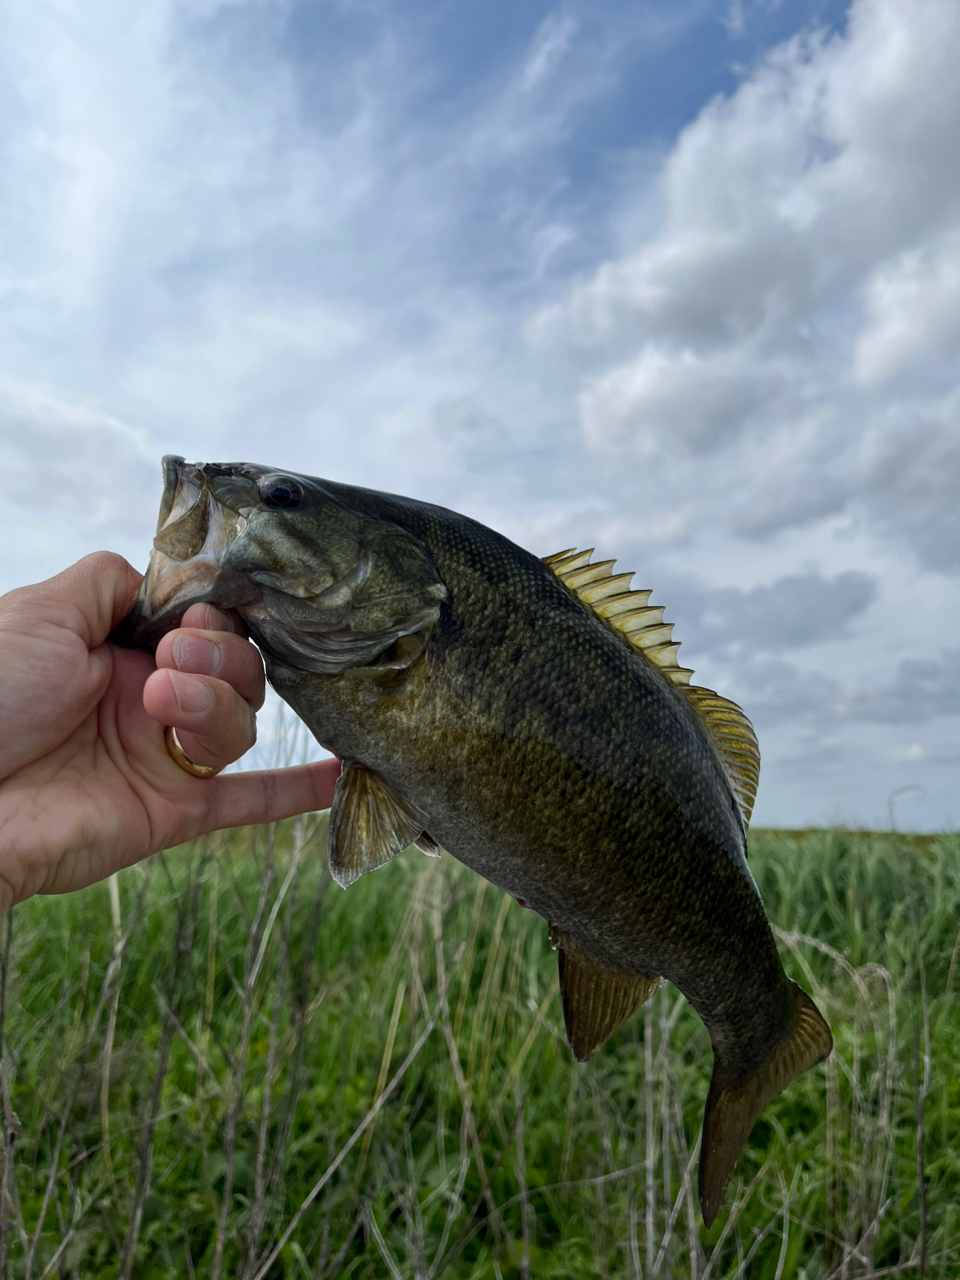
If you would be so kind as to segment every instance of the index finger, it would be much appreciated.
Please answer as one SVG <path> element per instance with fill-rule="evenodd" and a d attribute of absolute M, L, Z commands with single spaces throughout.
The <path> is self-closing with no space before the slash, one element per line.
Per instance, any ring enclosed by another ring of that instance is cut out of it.
<path fill-rule="evenodd" d="M 206 802 L 202 831 L 211 831 L 228 827 L 267 823 L 298 815 L 330 808 L 341 769 L 340 760 L 326 759 L 321 761 L 286 768 L 221 775 L 203 782 L 202 795 Z"/>

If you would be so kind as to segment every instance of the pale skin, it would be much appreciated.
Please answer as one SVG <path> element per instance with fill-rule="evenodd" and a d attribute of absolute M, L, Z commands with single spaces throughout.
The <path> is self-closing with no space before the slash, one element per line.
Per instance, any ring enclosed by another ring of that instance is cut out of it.
<path fill-rule="evenodd" d="M 239 758 L 256 740 L 255 716 L 264 699 L 264 670 L 259 653 L 241 633 L 240 621 L 205 604 L 190 607 L 180 629 L 165 636 L 154 655 L 109 644 L 106 636 L 133 606 L 141 575 L 119 556 L 103 552 L 89 556 L 53 578 L 0 596 L 0 914 L 34 894 L 67 892 L 85 887 L 162 850 L 220 828 L 275 821 L 301 813 L 329 808 L 340 766 L 337 761 L 198 779 L 184 772 L 167 753 L 163 727 L 175 726 L 184 751 L 199 764 L 223 767 Z"/>

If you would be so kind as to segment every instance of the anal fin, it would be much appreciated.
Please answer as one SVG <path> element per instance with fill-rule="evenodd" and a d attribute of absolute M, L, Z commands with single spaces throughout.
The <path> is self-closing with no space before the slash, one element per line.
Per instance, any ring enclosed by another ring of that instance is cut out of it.
<path fill-rule="evenodd" d="M 411 844 L 424 837 L 424 817 L 375 772 L 356 762 L 345 763 L 336 787 L 329 824 L 329 861 L 332 877 L 344 888 L 366 873 L 382 866 Z"/>
<path fill-rule="evenodd" d="M 662 979 L 642 977 L 604 965 L 585 954 L 566 933 L 551 929 L 551 941 L 558 950 L 559 975 L 564 1018 L 568 1041 L 577 1060 L 583 1062 L 590 1058 L 630 1015 L 654 993 Z"/>
<path fill-rule="evenodd" d="M 700 1153 L 699 1194 L 701 1210 L 706 1227 L 711 1226 L 721 1205 L 726 1188 L 733 1175 L 743 1147 L 762 1109 L 780 1094 L 786 1086 L 828 1055 L 833 1045 L 830 1030 L 813 1001 L 795 984 L 791 983 L 794 1009 L 789 1035 L 756 1069 L 744 1078 L 731 1075 L 730 1066 L 716 1059 L 706 1104 Z"/>

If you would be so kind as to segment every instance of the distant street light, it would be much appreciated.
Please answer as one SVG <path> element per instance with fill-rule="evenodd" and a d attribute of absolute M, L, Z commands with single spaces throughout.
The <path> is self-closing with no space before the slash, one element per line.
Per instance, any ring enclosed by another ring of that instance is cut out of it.
<path fill-rule="evenodd" d="M 887 799 L 890 826 L 891 832 L 896 830 L 894 806 L 894 802 L 896 798 L 908 793 L 919 793 L 919 798 L 926 798 L 926 792 L 924 788 L 918 784 L 909 784 L 892 791 Z"/>

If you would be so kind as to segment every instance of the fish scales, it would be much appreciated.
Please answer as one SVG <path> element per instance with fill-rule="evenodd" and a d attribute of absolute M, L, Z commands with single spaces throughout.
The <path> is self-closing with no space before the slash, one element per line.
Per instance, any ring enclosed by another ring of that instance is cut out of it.
<path fill-rule="evenodd" d="M 715 752 L 685 703 L 638 654 L 577 602 L 542 564 L 479 526 L 487 554 L 478 565 L 468 539 L 432 536 L 430 512 L 408 506 L 407 521 L 427 542 L 451 593 L 426 649 L 426 662 L 389 701 L 368 685 L 346 681 L 322 690 L 322 715 L 314 682 L 267 660 L 271 682 L 307 722 L 320 723 L 325 747 L 368 764 L 432 818 L 432 835 L 470 865 L 562 927 L 590 929 L 598 907 L 607 912 L 597 940 L 612 962 L 631 969 L 646 932 L 636 915 L 635 893 L 622 898 L 610 873 L 619 871 L 635 889 L 637 847 L 645 850 L 643 875 L 663 890 L 648 896 L 653 914 L 670 933 L 671 898 L 686 897 L 669 891 L 678 871 L 672 856 L 657 862 L 657 851 L 686 844 L 680 809 L 737 867 L 742 863 L 743 834 Z M 574 917 L 566 888 L 571 854 L 586 875 L 582 888 L 592 905 L 582 921 Z M 730 879 L 734 893 L 755 895 L 739 874 Z M 463 618 L 470 619 L 470 645 L 450 643 L 464 631 Z M 400 512 L 382 503 L 380 515 L 396 520 Z M 675 802 L 659 794 L 674 789 Z M 659 953 L 646 964 L 662 964 Z"/>
<path fill-rule="evenodd" d="M 787 979 L 746 861 L 744 823 L 716 737 L 691 699 L 639 648 L 579 597 L 548 565 L 473 519 L 418 501 L 243 464 L 192 466 L 171 458 L 155 550 L 140 601 L 124 632 L 126 642 L 154 644 L 198 598 L 239 610 L 263 652 L 270 683 L 345 766 L 332 817 L 331 866 L 345 884 L 415 839 L 431 840 L 544 917 L 559 948 L 567 1030 L 578 1056 L 588 1057 L 664 976 L 681 990 L 705 1022 L 715 1054 L 701 1158 L 701 1206 L 711 1222 L 758 1109 L 830 1049 L 829 1031 L 807 996 Z M 223 546 L 208 547 L 192 581 L 180 526 L 196 519 L 195 490 L 205 491 Z M 270 496 L 290 490 L 298 499 L 277 509 Z"/>

